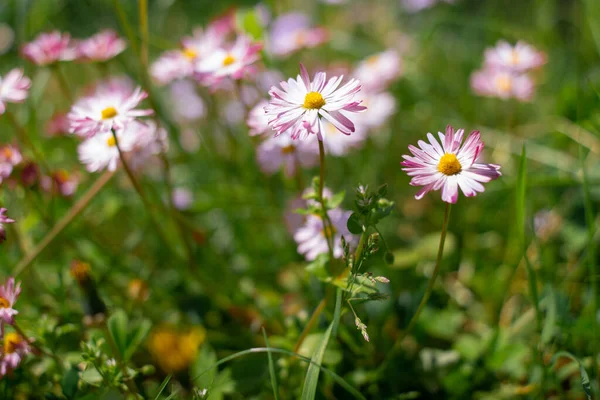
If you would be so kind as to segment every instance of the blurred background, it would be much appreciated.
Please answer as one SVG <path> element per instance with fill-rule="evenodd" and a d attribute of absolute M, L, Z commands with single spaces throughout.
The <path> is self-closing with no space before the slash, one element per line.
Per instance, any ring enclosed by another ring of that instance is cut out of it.
<path fill-rule="evenodd" d="M 271 399 L 268 364 L 264 353 L 238 359 L 194 380 L 199 372 L 230 354 L 265 344 L 260 328 L 264 325 L 271 346 L 291 350 L 316 305 L 324 295 L 323 283 L 307 269 L 288 228 L 290 203 L 319 171 L 309 167 L 294 176 L 262 173 L 256 159 L 256 139 L 248 135 L 246 108 L 267 97 L 268 86 L 298 74 L 300 62 L 311 71 L 350 74 L 370 56 L 391 50 L 400 60 L 396 78 L 383 90 L 389 94 L 380 123 L 369 129 L 365 140 L 344 155 L 327 155 L 326 185 L 335 192 L 346 191 L 343 209 L 353 209 L 356 186 L 388 184 L 388 198 L 396 203 L 393 214 L 378 226 L 395 260 L 387 266 L 382 253 L 368 261 L 367 270 L 390 279 L 386 300 L 357 307 L 372 339 L 367 344 L 358 333 L 350 315 L 344 315 L 337 340 L 331 342 L 322 362 L 370 399 L 586 399 L 578 363 L 558 352 L 570 352 L 588 372 L 590 390 L 598 392 L 597 281 L 600 191 L 600 120 L 598 91 L 600 87 L 600 3 L 595 0 L 435 0 L 211 1 L 153 0 L 148 1 L 149 64 L 167 50 L 178 48 L 181 38 L 227 12 L 235 13 L 237 26 L 265 44 L 258 83 L 251 84 L 243 104 L 234 91 L 193 90 L 173 84 L 150 87 L 168 131 L 172 185 L 164 185 L 162 163 L 148 165 L 142 180 L 154 200 L 166 202 L 173 188 L 182 190 L 187 200 L 179 213 L 193 250 L 192 266 L 174 259 L 161 240 L 123 173 L 119 173 L 18 279 L 24 282 L 19 314 L 23 325 L 74 363 L 82 356 L 79 344 L 93 336 L 85 325 L 84 295 L 70 271 L 74 259 L 90 264 L 99 295 L 110 309 L 124 309 L 131 320 L 144 318 L 151 322 L 151 333 L 131 359 L 137 365 L 153 364 L 156 370 L 142 381 L 150 394 L 170 372 L 175 372 L 181 398 L 191 398 L 191 387 L 210 388 L 210 399 Z M 21 66 L 33 82 L 28 100 L 13 112 L 52 166 L 77 177 L 79 186 L 71 197 L 50 196 L 21 178 L 0 184 L 0 204 L 11 211 L 21 243 L 7 242 L 0 249 L 0 271 L 8 277 L 27 249 L 31 249 L 98 177 L 87 172 L 77 159 L 77 139 L 70 135 L 52 134 L 48 122 L 71 107 L 51 69 L 28 64 L 19 54 L 20 47 L 43 31 L 58 30 L 82 39 L 108 27 L 129 40 L 128 27 L 138 41 L 138 5 L 136 1 L 80 0 L 5 0 L 0 3 L 0 75 Z M 416 191 L 399 165 L 409 145 L 449 125 L 483 133 L 485 161 L 501 165 L 503 176 L 475 198 L 461 197 L 453 208 L 440 278 L 419 321 L 383 375 L 374 373 L 418 307 L 434 265 L 444 208 L 437 191 L 415 201 Z M 546 54 L 547 63 L 530 74 L 536 89 L 529 101 L 479 96 L 471 87 L 472 74 L 482 68 L 485 50 L 500 41 L 524 41 Z M 64 63 L 60 66 L 75 99 L 104 77 L 125 75 L 142 84 L 139 61 L 129 43 L 126 50 L 108 63 L 104 71 L 93 64 Z M 272 54 L 274 22 L 290 12 L 303 13 L 313 26 L 326 29 L 328 38 L 320 45 L 280 55 Z M 31 360 L 32 368 L 0 383 L 0 389 L 39 396 L 50 387 L 43 364 Z M 275 357 L 283 398 L 299 398 L 306 367 L 285 355 Z M 196 345 L 182 368 L 169 364 L 160 344 L 170 330 L 186 333 Z M 324 316 L 298 351 L 310 358 L 328 324 Z M 319 386 L 317 398 L 352 398 L 327 376 Z M 13 142 L 15 127 L 0 116 L 0 145 Z M 169 238 L 178 235 L 175 227 L 165 222 Z M 539 300 L 537 314 L 531 297 L 534 289 Z"/>

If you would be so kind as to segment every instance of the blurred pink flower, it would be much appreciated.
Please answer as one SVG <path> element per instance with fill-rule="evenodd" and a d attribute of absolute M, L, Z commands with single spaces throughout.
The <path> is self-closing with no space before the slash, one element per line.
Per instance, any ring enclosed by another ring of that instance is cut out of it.
<path fill-rule="evenodd" d="M 31 339 L 27 340 L 23 338 L 18 334 L 14 332 L 10 332 L 3 336 L 3 345 L 0 357 L 0 377 L 4 376 L 9 372 L 17 368 L 24 357 L 26 355 L 32 351 L 30 344 Z"/>
<path fill-rule="evenodd" d="M 95 135 L 90 137 L 82 142 L 78 147 L 78 154 L 80 162 L 84 164 L 89 172 L 95 172 L 107 169 L 110 171 L 116 170 L 119 160 L 119 153 L 111 130 L 99 132 Z M 115 130 L 120 149 L 125 153 L 129 152 L 134 148 L 136 136 L 127 133 L 125 129 Z"/>
<path fill-rule="evenodd" d="M 15 166 L 22 162 L 22 156 L 18 148 L 14 146 L 10 145 L 4 145 L 0 147 L 0 183 L 11 175 L 14 167 Z"/>
<path fill-rule="evenodd" d="M 536 50 L 533 46 L 521 41 L 517 42 L 515 46 L 511 46 L 508 42 L 500 40 L 494 48 L 488 48 L 485 52 L 485 66 L 491 68 L 502 69 L 515 72 L 524 72 L 528 70 L 537 68 L 545 64 L 547 60 L 545 53 Z"/>
<path fill-rule="evenodd" d="M 360 81 L 365 91 L 376 92 L 384 90 L 395 80 L 401 75 L 403 71 L 401 58 L 396 50 L 392 49 L 370 56 L 360 63 L 354 71 L 353 76 Z"/>
<path fill-rule="evenodd" d="M 125 125 L 133 121 L 138 117 L 151 115 L 153 111 L 149 109 L 136 109 L 143 99 L 147 98 L 147 93 L 138 87 L 130 94 L 122 87 L 117 85 L 113 87 L 100 87 L 91 95 L 80 99 L 73 105 L 68 115 L 70 122 L 70 132 L 80 136 L 89 138 L 100 133 L 110 133 L 111 130 L 119 130 L 124 129 Z"/>
<path fill-rule="evenodd" d="M 268 101 L 262 99 L 256 106 L 252 108 L 248 114 L 247 123 L 249 127 L 249 136 L 256 136 L 264 134 L 268 132 L 273 132 L 269 126 L 269 118 L 265 112 L 265 108 L 268 104 Z"/>
<path fill-rule="evenodd" d="M 37 36 L 33 41 L 26 44 L 22 47 L 21 53 L 23 57 L 38 65 L 46 65 L 61 61 L 66 61 L 73 60 L 76 55 L 75 49 L 72 45 L 70 35 L 66 33 L 62 34 L 58 31 L 51 31 L 53 32 L 43 33 Z"/>
<path fill-rule="evenodd" d="M 170 86 L 170 97 L 172 105 L 172 109 L 178 120 L 188 121 L 192 121 L 200 119 L 206 115 L 206 107 L 202 98 L 198 94 L 196 90 L 196 84 L 188 80 L 179 80 L 173 82 Z"/>
<path fill-rule="evenodd" d="M 3 324 L 5 323 L 10 325 L 14 324 L 14 316 L 19 312 L 13 308 L 21 291 L 20 282 L 15 285 L 15 281 L 14 277 L 10 277 L 4 285 L 0 286 L 0 323 L 2 326 L 2 332 L 4 332 Z M 13 223 L 14 221 L 5 217 L 6 209 L 4 208 L 0 208 L 0 230 L 3 223 Z M 5 240 L 0 234 L 0 241 Z"/>
<path fill-rule="evenodd" d="M 268 48 L 271 53 L 278 56 L 285 56 L 304 48 L 313 48 L 323 43 L 327 40 L 328 36 L 327 32 L 324 28 L 312 27 L 309 17 L 301 13 L 295 12 L 281 15 L 274 21 L 270 32 Z"/>
<path fill-rule="evenodd" d="M 323 140 L 322 117 L 330 122 L 345 135 L 349 135 L 355 131 L 354 123 L 343 113 L 355 113 L 367 109 L 358 101 L 354 101 L 355 95 L 362 89 L 358 80 L 352 79 L 343 86 L 338 88 L 344 76 L 330 78 L 327 82 L 326 73 L 318 71 L 312 83 L 306 69 L 301 63 L 300 67 L 301 73 L 295 80 L 291 78 L 280 83 L 281 89 L 273 85 L 269 93 L 272 97 L 269 104 L 265 109 L 270 118 L 269 124 L 276 132 L 276 136 L 289 130 L 293 139 L 308 137 L 312 133 L 317 134 L 318 140 Z"/>
<path fill-rule="evenodd" d="M 116 56 L 126 49 L 126 42 L 118 36 L 118 34 L 114 31 L 109 29 L 100 32 L 86 39 L 81 41 L 76 44 L 76 56 L 79 61 L 106 61 Z"/>
<path fill-rule="evenodd" d="M 474 92 L 478 95 L 503 99 L 515 98 L 520 101 L 529 101 L 533 96 L 535 88 L 533 81 L 527 74 L 519 74 L 509 71 L 491 68 L 487 68 L 482 70 L 474 72 L 471 78 L 471 86 Z"/>
<path fill-rule="evenodd" d="M 344 135 L 332 124 L 327 121 L 323 121 L 324 138 L 323 142 L 326 153 L 336 156 L 341 156 L 345 155 L 352 150 L 362 147 L 366 139 L 366 133 L 365 129 L 358 129 L 351 135 Z"/>
<path fill-rule="evenodd" d="M 293 176 L 299 167 L 309 168 L 315 166 L 318 162 L 318 148 L 316 140 L 297 141 L 293 140 L 287 133 L 276 137 L 271 137 L 259 145 L 257 149 L 257 160 L 260 166 L 261 171 L 269 175 L 273 174 L 283 167 L 284 172 L 288 176 Z"/>
<path fill-rule="evenodd" d="M 396 112 L 396 100 L 394 96 L 387 92 L 376 93 L 372 93 L 365 91 L 362 97 L 363 99 L 363 103 L 368 109 L 356 116 L 357 131 L 360 131 L 364 129 L 376 128 L 381 126 Z"/>
<path fill-rule="evenodd" d="M 49 176 L 42 176 L 40 183 L 42 188 L 47 192 L 52 193 L 56 193 L 64 197 L 71 197 L 75 192 L 79 183 L 79 178 L 74 174 L 70 174 L 67 170 L 61 169 L 54 172 Z"/>
<path fill-rule="evenodd" d="M 402 0 L 404 7 L 410 12 L 415 12 L 420 11 L 424 9 L 429 8 L 441 2 L 452 3 L 455 1 L 453 0 Z"/>
<path fill-rule="evenodd" d="M 418 144 L 420 148 L 410 145 L 409 149 L 413 156 L 403 155 L 404 160 L 401 164 L 409 176 L 413 177 L 410 184 L 414 186 L 424 186 L 415 196 L 417 200 L 421 199 L 425 194 L 432 190 L 442 190 L 442 200 L 449 203 L 457 203 L 459 186 L 466 197 L 471 197 L 484 190 L 482 183 L 488 182 L 501 176 L 499 165 L 491 164 L 480 164 L 476 163 L 483 149 L 484 145 L 480 138 L 480 131 L 473 131 L 461 147 L 464 132 L 461 128 L 455 133 L 453 128 L 449 124 L 446 129 L 446 134 L 438 133 L 442 146 L 431 133 L 427 134 L 429 143 L 420 140 Z"/>
<path fill-rule="evenodd" d="M 22 69 L 13 69 L 3 77 L 0 77 L 0 115 L 4 113 L 6 108 L 6 103 L 21 103 L 27 98 L 29 89 L 31 85 L 31 81 L 28 77 L 24 76 Z"/>
<path fill-rule="evenodd" d="M 193 203 L 193 193 L 189 189 L 183 188 L 175 188 L 172 193 L 172 199 L 174 207 L 179 210 L 183 211 L 189 209 Z"/>
<path fill-rule="evenodd" d="M 151 158 L 168 150 L 168 136 L 166 130 L 158 125 L 155 121 L 151 120 L 142 123 L 137 121 L 128 125 L 125 129 L 124 135 L 132 136 L 133 144 L 129 151 L 129 164 L 131 168 L 136 169 L 141 168 L 144 164 L 148 163 Z"/>
<path fill-rule="evenodd" d="M 255 72 L 254 63 L 259 60 L 262 44 L 254 42 L 248 37 L 239 35 L 234 44 L 222 46 L 216 49 L 204 57 L 202 57 L 196 61 L 194 71 L 194 76 L 198 81 L 207 86 L 216 87 L 223 79 L 228 78 L 238 80 L 249 74 Z"/>
<path fill-rule="evenodd" d="M 47 135 L 52 136 L 58 136 L 63 135 L 69 133 L 70 123 L 69 119 L 67 117 L 67 113 L 61 112 L 53 115 L 47 123 L 45 131 L 46 131 Z"/>
<path fill-rule="evenodd" d="M 335 258 L 340 258 L 343 254 L 343 249 L 341 243 L 342 235 L 348 243 L 354 242 L 354 236 L 347 230 L 347 223 L 348 219 L 352 213 L 341 209 L 334 209 L 327 212 L 332 224 L 332 228 L 324 229 L 321 216 L 311 215 L 308 216 L 305 223 L 294 235 L 294 239 L 298 245 L 298 252 L 306 257 L 306 261 L 312 261 L 316 259 L 318 255 L 328 253 L 327 237 L 333 237 L 333 254 Z"/>

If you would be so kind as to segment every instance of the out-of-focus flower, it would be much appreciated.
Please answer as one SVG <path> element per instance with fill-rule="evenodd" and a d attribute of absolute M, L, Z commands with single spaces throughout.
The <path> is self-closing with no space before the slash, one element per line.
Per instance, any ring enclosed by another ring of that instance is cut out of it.
<path fill-rule="evenodd" d="M 429 8 L 441 2 L 452 3 L 455 1 L 453 0 L 402 0 L 404 7 L 410 12 L 417 12 L 424 9 Z"/>
<path fill-rule="evenodd" d="M 10 277 L 4 285 L 0 286 L 0 325 L 5 323 L 10 325 L 14 324 L 14 316 L 19 313 L 14 307 L 18 297 L 21 292 L 20 282 L 15 285 L 15 281 L 14 277 Z M 10 223 L 15 221 L 8 219 L 5 215 L 6 209 L 2 208 L 0 210 L 0 230 L 3 223 Z M 2 333 L 4 328 L 2 326 Z"/>
<path fill-rule="evenodd" d="M 77 43 L 76 48 L 76 56 L 79 61 L 92 61 L 101 62 L 106 61 L 116 56 L 126 49 L 126 42 L 114 31 L 109 29 L 100 32 L 90 37 Z"/>
<path fill-rule="evenodd" d="M 538 68 L 546 63 L 546 54 L 537 50 L 533 46 L 521 41 L 517 42 L 515 46 L 511 46 L 508 42 L 502 40 L 497 43 L 496 47 L 485 50 L 485 66 L 488 67 L 516 72 L 524 72 L 528 70 Z"/>
<path fill-rule="evenodd" d="M 347 222 L 352 212 L 339 209 L 328 210 L 328 215 L 333 227 L 328 227 L 324 229 L 322 217 L 314 215 L 309 215 L 304 225 L 294 235 L 294 239 L 298 245 L 298 252 L 303 255 L 309 261 L 316 259 L 318 255 L 328 253 L 328 248 L 327 239 L 333 237 L 333 254 L 336 259 L 343 255 L 343 249 L 341 243 L 341 237 L 344 236 L 345 240 L 349 243 L 353 242 L 354 236 L 347 230 Z"/>
<path fill-rule="evenodd" d="M 257 136 L 272 131 L 269 126 L 269 118 L 265 112 L 265 108 L 269 103 L 265 100 L 261 100 L 256 106 L 252 108 L 248 114 L 247 123 L 249 127 L 249 136 Z"/>
<path fill-rule="evenodd" d="M 527 74 L 517 74 L 510 71 L 491 68 L 487 68 L 473 73 L 471 80 L 471 85 L 474 92 L 479 95 L 489 97 L 496 97 L 502 99 L 514 98 L 520 101 L 529 101 L 533 96 L 535 88 L 533 81 Z"/>
<path fill-rule="evenodd" d="M 364 128 L 368 129 L 380 127 L 386 122 L 389 117 L 393 115 L 396 110 L 396 100 L 393 95 L 387 92 L 373 93 L 366 91 L 363 96 L 363 103 L 368 109 L 357 115 L 355 119 L 356 120 L 357 130 L 359 132 Z"/>
<path fill-rule="evenodd" d="M 16 369 L 26 355 L 31 352 L 31 346 L 29 345 L 29 341 L 14 332 L 10 332 L 5 335 L 3 339 L 3 344 L 2 353 L 0 357 L 0 377 L 5 375 L 12 370 Z"/>
<path fill-rule="evenodd" d="M 40 177 L 40 173 L 39 168 L 37 164 L 33 162 L 28 162 L 21 170 L 21 184 L 25 187 L 31 187 L 35 185 L 38 181 Z"/>
<path fill-rule="evenodd" d="M 172 193 L 172 201 L 175 208 L 182 211 L 190 208 L 193 203 L 193 193 L 189 190 L 185 188 L 175 188 Z"/>
<path fill-rule="evenodd" d="M 285 56 L 304 48 L 312 48 L 324 43 L 327 39 L 328 34 L 324 28 L 317 28 L 313 27 L 308 16 L 304 14 L 295 12 L 281 15 L 274 21 L 269 35 L 270 39 L 268 48 L 271 53 L 278 56 Z"/>
<path fill-rule="evenodd" d="M 138 302 L 142 302 L 146 301 L 149 297 L 149 288 L 147 283 L 143 280 L 138 278 L 134 278 L 129 282 L 128 287 L 128 294 L 131 299 Z"/>
<path fill-rule="evenodd" d="M 0 115 L 4 113 L 6 108 L 6 103 L 21 103 L 27 98 L 29 89 L 31 85 L 31 81 L 28 77 L 24 76 L 22 69 L 13 69 L 3 77 L 0 77 Z"/>
<path fill-rule="evenodd" d="M 62 34 L 58 31 L 51 31 L 53 32 L 43 33 L 37 36 L 33 41 L 26 44 L 22 47 L 21 54 L 28 60 L 38 65 L 46 65 L 61 61 L 66 61 L 73 60 L 76 55 L 75 50 L 71 43 L 70 35 L 66 33 Z"/>
<path fill-rule="evenodd" d="M 348 136 L 343 134 L 332 124 L 327 121 L 323 121 L 324 138 L 323 142 L 326 153 L 336 156 L 343 156 L 353 149 L 356 149 L 361 147 L 366 139 L 366 130 L 358 128 L 356 132 Z"/>
<path fill-rule="evenodd" d="M 58 136 L 63 135 L 69 133 L 70 123 L 69 119 L 67 117 L 67 113 L 60 112 L 62 113 L 57 113 L 53 115 L 47 123 L 45 131 L 46 131 L 47 135 L 52 136 Z"/>
<path fill-rule="evenodd" d="M 318 149 L 316 140 L 296 141 L 291 138 L 287 133 L 276 137 L 270 137 L 258 146 L 257 151 L 257 160 L 263 172 L 270 175 L 276 172 L 283 167 L 284 171 L 287 176 L 292 176 L 296 173 L 296 169 L 300 167 L 309 168 L 315 166 L 318 162 Z"/>
<path fill-rule="evenodd" d="M 13 170 L 14 166 L 18 165 L 22 160 L 22 156 L 18 148 L 14 146 L 10 145 L 4 145 L 0 147 L 0 183 L 1 183 L 10 176 Z"/>
<path fill-rule="evenodd" d="M 455 133 L 453 128 L 449 124 L 446 129 L 446 134 L 438 133 L 442 146 L 431 133 L 426 134 L 430 143 L 419 141 L 419 148 L 410 145 L 409 149 L 413 156 L 403 155 L 404 160 L 401 164 L 408 175 L 412 177 L 410 184 L 414 186 L 424 186 L 415 196 L 417 200 L 421 199 L 425 194 L 432 190 L 442 190 L 442 200 L 449 203 L 456 203 L 458 195 L 459 186 L 466 197 L 471 197 L 485 190 L 482 184 L 501 177 L 500 165 L 476 163 L 483 149 L 484 145 L 481 140 L 479 131 L 473 131 L 462 145 L 464 130 L 460 129 Z"/>
<path fill-rule="evenodd" d="M 83 285 L 92 279 L 91 274 L 91 266 L 89 263 L 78 260 L 73 260 L 71 264 L 70 274 L 75 280 L 79 285 Z"/>
<path fill-rule="evenodd" d="M 378 92 L 386 89 L 390 83 L 397 79 L 402 73 L 402 64 L 400 56 L 396 50 L 391 49 L 380 53 L 372 55 L 367 58 L 358 65 L 353 74 L 354 77 L 360 81 L 365 91 L 374 92 Z"/>
<path fill-rule="evenodd" d="M 131 136 L 133 141 L 133 146 L 130 150 L 129 159 L 129 166 L 134 169 L 138 168 L 149 162 L 150 158 L 168 150 L 168 139 L 166 130 L 158 125 L 155 121 L 145 121 L 143 124 L 137 121 L 128 125 L 125 130 L 124 135 Z"/>
<path fill-rule="evenodd" d="M 174 82 L 170 86 L 170 97 L 172 101 L 172 111 L 181 119 L 187 121 L 192 121 L 200 119 L 206 114 L 206 109 L 203 99 L 196 93 L 196 85 L 192 82 L 188 80 L 179 80 Z"/>
<path fill-rule="evenodd" d="M 197 54 L 190 50 L 183 49 L 185 50 L 173 50 L 163 53 L 157 60 L 153 62 L 150 68 L 150 74 L 157 83 L 164 85 L 174 80 L 186 78 L 191 76 L 194 70 L 194 60 Z"/>
<path fill-rule="evenodd" d="M 116 170 L 119 160 L 119 153 L 112 132 L 108 131 L 99 133 L 94 136 L 87 139 L 78 146 L 78 154 L 80 162 L 84 164 L 89 172 L 95 172 L 106 169 L 110 171 Z M 124 130 L 118 130 L 116 133 L 120 148 L 123 153 L 127 153 L 133 149 L 135 145 L 135 139 L 134 135 L 127 134 Z"/>
<path fill-rule="evenodd" d="M 201 327 L 195 327 L 186 332 L 181 332 L 169 326 L 163 326 L 154 330 L 151 334 L 147 345 L 150 352 L 162 370 L 167 373 L 173 373 L 182 371 L 189 367 L 196 359 L 200 345 L 204 342 L 206 335 L 206 331 Z"/>
<path fill-rule="evenodd" d="M 75 103 L 68 115 L 70 122 L 70 132 L 80 136 L 90 138 L 97 134 L 109 133 L 113 130 L 120 130 L 124 128 L 126 124 L 131 122 L 139 117 L 151 115 L 153 111 L 149 109 L 138 109 L 136 108 L 148 94 L 138 87 L 130 94 L 123 90 L 115 88 L 111 89 L 104 87 L 100 87 L 96 92 L 89 96 L 82 98 Z"/>
<path fill-rule="evenodd" d="M 61 169 L 54 172 L 49 176 L 43 176 L 41 179 L 41 187 L 47 192 L 52 193 L 56 193 L 64 197 L 71 197 L 75 192 L 79 183 L 79 178 L 74 174 L 70 174 L 67 170 Z"/>
<path fill-rule="evenodd" d="M 223 46 L 216 49 L 210 54 L 197 60 L 194 71 L 194 77 L 199 80 L 202 84 L 213 87 L 219 84 L 223 79 L 228 78 L 238 80 L 255 71 L 253 64 L 259 59 L 259 53 L 263 44 L 253 42 L 249 37 L 240 35 L 232 46 Z"/>
<path fill-rule="evenodd" d="M 343 86 L 339 87 L 344 76 L 334 77 L 327 80 L 325 72 L 317 72 L 312 83 L 305 67 L 301 63 L 300 67 L 301 73 L 295 80 L 291 79 L 280 83 L 281 88 L 273 86 L 269 92 L 272 98 L 265 110 L 271 119 L 268 124 L 275 130 L 277 135 L 289 130 L 292 138 L 296 139 L 300 137 L 305 138 L 312 133 L 317 134 L 318 140 L 323 140 L 322 117 L 330 122 L 344 134 L 349 135 L 355 131 L 354 123 L 343 113 L 355 113 L 367 109 L 358 101 L 354 101 L 354 97 L 360 91 L 361 86 L 358 80 L 352 79 Z"/>

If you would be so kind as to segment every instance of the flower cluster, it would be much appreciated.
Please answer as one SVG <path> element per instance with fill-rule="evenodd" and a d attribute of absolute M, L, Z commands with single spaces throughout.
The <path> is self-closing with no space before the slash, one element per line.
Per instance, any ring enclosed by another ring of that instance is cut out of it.
<path fill-rule="evenodd" d="M 18 332 L 5 332 L 5 325 L 15 325 L 15 317 L 18 313 L 14 306 L 21 292 L 20 283 L 15 284 L 15 279 L 11 276 L 4 285 L 0 286 L 0 337 L 3 341 L 3 345 L 0 351 L 0 378 L 16 368 L 20 363 L 26 354 L 31 353 L 30 340 L 23 338 Z M 5 209 L 0 209 L 0 221 L 2 220 Z"/>
<path fill-rule="evenodd" d="M 533 97 L 535 86 L 533 79 L 526 72 L 538 68 L 546 63 L 546 55 L 524 42 L 518 42 L 514 47 L 505 41 L 499 41 L 495 48 L 486 49 L 483 69 L 474 72 L 471 78 L 471 85 L 475 93 L 482 96 L 499 98 L 504 100 L 514 98 L 520 101 L 529 101 Z"/>

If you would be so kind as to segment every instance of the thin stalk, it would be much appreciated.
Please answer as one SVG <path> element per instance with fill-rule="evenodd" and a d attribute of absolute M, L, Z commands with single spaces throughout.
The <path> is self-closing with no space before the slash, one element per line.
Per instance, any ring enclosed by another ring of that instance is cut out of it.
<path fill-rule="evenodd" d="M 137 399 L 138 390 L 137 386 L 134 381 L 130 378 L 125 365 L 124 364 L 114 339 L 111 334 L 107 324 L 108 318 L 105 321 L 104 328 L 108 341 L 110 347 L 115 356 L 116 361 L 119 368 L 123 377 L 123 381 L 124 381 L 128 391 Z"/>
<path fill-rule="evenodd" d="M 113 0 L 113 4 L 118 17 L 125 32 L 129 42 L 129 44 L 132 48 L 135 54 L 138 55 L 139 51 L 137 46 L 137 42 L 135 39 L 135 33 L 133 29 L 129 23 L 125 12 L 121 4 L 121 0 Z"/>
<path fill-rule="evenodd" d="M 114 174 L 114 172 L 107 171 L 97 179 L 93 185 L 72 207 L 69 211 L 52 229 L 33 250 L 22 259 L 16 266 L 13 272 L 13 276 L 16 276 L 31 264 L 39 255 L 69 224 L 74 219 L 88 206 L 90 202 L 97 194 L 108 182 Z"/>
<path fill-rule="evenodd" d="M 139 21 L 140 25 L 140 44 L 141 48 L 140 55 L 140 60 L 144 68 L 147 68 L 148 62 L 148 40 L 149 36 L 148 23 L 148 4 L 147 0 L 138 0 Z"/>
<path fill-rule="evenodd" d="M 447 231 L 451 208 L 451 204 L 447 202 L 446 206 L 440 239 L 436 262 L 433 273 L 429 281 L 424 295 L 415 313 L 411 319 L 408 326 L 395 341 L 394 345 L 384 361 L 378 370 L 378 375 L 384 372 L 385 368 L 399 349 L 403 340 L 412 330 L 418 321 L 419 317 L 425 306 L 432 292 L 437 277 L 439 273 Z"/>
<path fill-rule="evenodd" d="M 325 154 L 324 145 L 322 140 L 318 140 L 319 144 L 320 173 L 319 186 L 319 201 L 321 205 L 322 211 L 322 218 L 324 233 L 324 235 L 327 241 L 329 256 L 329 266 L 333 265 L 334 260 L 333 247 L 333 227 L 330 220 L 325 206 L 325 202 L 323 194 L 325 177 Z"/>
<path fill-rule="evenodd" d="M 64 96 L 68 103 L 73 104 L 73 97 L 67 80 L 62 70 L 58 64 L 51 66 L 54 74 L 59 82 L 59 85 Z"/>
<path fill-rule="evenodd" d="M 294 347 L 293 352 L 296 353 L 298 352 L 303 342 L 314 326 L 318 320 L 318 318 L 322 312 L 325 308 L 327 302 L 326 298 L 323 298 L 311 316 Z"/>

